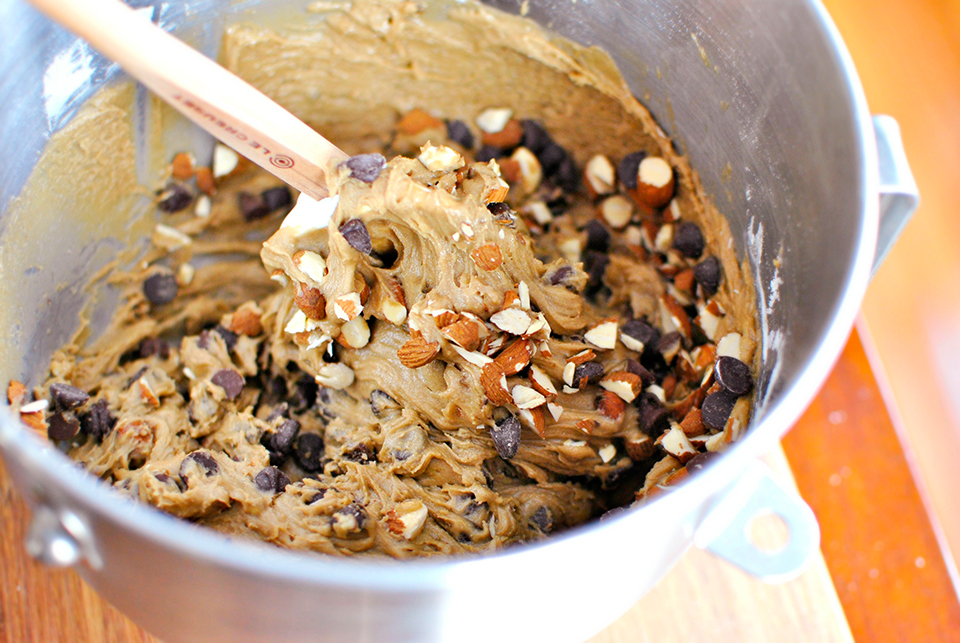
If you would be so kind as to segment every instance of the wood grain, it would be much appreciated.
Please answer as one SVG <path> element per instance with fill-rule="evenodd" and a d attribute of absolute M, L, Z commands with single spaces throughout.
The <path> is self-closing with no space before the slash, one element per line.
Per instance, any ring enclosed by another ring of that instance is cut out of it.
<path fill-rule="evenodd" d="M 944 641 L 960 639 L 960 606 L 937 537 L 870 364 L 860 334 L 855 332 L 817 398 L 783 442 L 800 491 L 816 514 L 822 530 L 822 549 L 856 641 Z"/>
<path fill-rule="evenodd" d="M 861 77 L 871 111 L 893 115 L 900 123 L 906 152 L 921 192 L 921 206 L 870 286 L 862 307 L 903 419 L 903 424 L 938 517 L 955 558 L 960 554 L 960 513 L 957 509 L 957 491 L 960 487 L 960 369 L 960 298 L 956 295 L 960 276 L 960 219 L 957 215 L 960 188 L 960 0 L 824 0 L 846 42 Z"/>

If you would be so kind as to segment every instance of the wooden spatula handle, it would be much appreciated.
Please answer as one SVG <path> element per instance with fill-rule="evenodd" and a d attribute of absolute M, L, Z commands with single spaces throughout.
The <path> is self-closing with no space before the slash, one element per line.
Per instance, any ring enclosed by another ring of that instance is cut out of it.
<path fill-rule="evenodd" d="M 107 57 L 115 61 L 131 75 L 215 137 L 294 187 L 316 199 L 327 196 L 328 176 L 347 155 L 265 95 L 216 63 L 161 29 L 118 0 L 29 0 L 40 11 L 86 40 Z"/>

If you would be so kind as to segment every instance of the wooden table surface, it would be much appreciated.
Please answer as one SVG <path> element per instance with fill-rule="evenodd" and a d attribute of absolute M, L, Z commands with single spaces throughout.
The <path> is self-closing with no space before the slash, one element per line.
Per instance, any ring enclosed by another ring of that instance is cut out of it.
<path fill-rule="evenodd" d="M 960 336 L 960 301 L 955 292 L 960 279 L 960 218 L 954 213 L 960 193 L 960 0 L 824 0 L 855 60 L 873 112 L 893 114 L 901 124 L 907 152 L 923 195 L 923 206 L 871 286 L 863 311 L 879 349 L 877 357 L 863 321 L 817 399 L 782 444 L 798 487 L 815 512 L 822 528 L 822 557 L 799 579 L 781 587 L 765 586 L 701 552 L 692 551 L 664 581 L 625 616 L 595 639 L 596 643 L 620 641 L 779 641 L 844 640 L 871 641 L 960 641 L 960 603 L 926 505 L 937 507 L 947 541 L 960 552 L 960 512 L 955 510 L 960 480 L 960 417 L 952 401 L 958 390 L 940 365 L 960 362 L 960 341 L 943 342 Z M 50 571 L 30 560 L 21 549 L 27 515 L 0 466 L 0 642 L 113 642 L 156 641 L 103 601 L 71 571 Z M 885 392 L 892 391 L 904 417 L 887 412 Z M 665 608 L 680 601 L 688 610 L 680 620 Z M 919 468 L 921 483 L 918 489 L 912 467 Z M 705 596 L 704 583 L 716 594 Z"/>

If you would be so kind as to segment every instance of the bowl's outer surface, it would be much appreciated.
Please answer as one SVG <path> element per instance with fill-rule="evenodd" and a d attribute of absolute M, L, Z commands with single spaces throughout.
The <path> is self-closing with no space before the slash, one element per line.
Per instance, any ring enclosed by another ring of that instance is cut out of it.
<path fill-rule="evenodd" d="M 108 600 L 165 641 L 396 640 L 412 641 L 489 639 L 582 640 L 614 619 L 654 585 L 690 544 L 697 525 L 750 461 L 780 438 L 810 401 L 842 348 L 867 283 L 877 237 L 876 150 L 865 100 L 847 54 L 821 4 L 801 0 L 704 3 L 693 0 L 635 2 L 531 0 L 528 16 L 581 43 L 599 45 L 612 55 L 636 95 L 642 98 L 694 167 L 730 223 L 739 252 L 754 265 L 764 332 L 763 371 L 753 428 L 718 464 L 640 509 L 534 545 L 483 558 L 401 564 L 321 559 L 234 542 L 116 497 L 5 414 L 0 415 L 0 448 L 21 489 L 32 502 L 67 509 L 87 523 L 101 566 L 81 566 L 81 572 Z M 85 294 L 61 284 L 82 284 L 109 243 L 82 236 L 40 244 L 31 262 L 7 251 L 23 233 L 10 223 L 9 201 L 20 192 L 49 136 L 72 118 L 80 104 L 122 72 L 17 0 L 0 1 L 0 154 L 21 161 L 0 165 L 0 245 L 0 300 L 9 329 L 0 340 L 0 381 L 16 378 L 35 384 L 52 351 L 70 337 Z M 238 3 L 200 0 L 190 3 L 158 3 L 153 18 L 213 56 L 224 25 L 234 20 L 262 19 L 306 2 Z M 498 0 L 490 3 L 517 14 L 520 1 Z M 62 201 L 63 217 L 68 222 L 70 202 Z"/>

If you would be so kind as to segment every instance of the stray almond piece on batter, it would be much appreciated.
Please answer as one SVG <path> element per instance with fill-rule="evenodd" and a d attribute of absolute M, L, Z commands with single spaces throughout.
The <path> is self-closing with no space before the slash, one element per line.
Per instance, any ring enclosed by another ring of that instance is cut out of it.
<path fill-rule="evenodd" d="M 628 371 L 618 371 L 607 374 L 600 382 L 600 386 L 604 389 L 617 395 L 625 402 L 633 402 L 643 389 L 642 377 Z"/>
<path fill-rule="evenodd" d="M 651 208 L 661 208 L 667 205 L 674 196 L 675 182 L 673 169 L 662 157 L 647 157 L 639 164 L 637 178 L 637 187 L 634 194 L 639 205 Z"/>
<path fill-rule="evenodd" d="M 618 420 L 623 414 L 626 407 L 626 403 L 623 399 L 613 392 L 608 390 L 603 390 L 600 395 L 597 402 L 598 406 L 598 411 L 604 416 L 613 420 Z"/>
<path fill-rule="evenodd" d="M 462 318 L 457 321 L 440 329 L 442 334 L 451 341 L 468 351 L 474 351 L 478 348 L 480 343 L 479 328 L 476 322 Z"/>
<path fill-rule="evenodd" d="M 243 308 L 234 312 L 231 318 L 229 329 L 233 332 L 242 335 L 253 337 L 260 335 L 263 331 L 260 314 L 256 311 L 248 308 Z"/>
<path fill-rule="evenodd" d="M 499 267 L 503 261 L 502 253 L 498 245 L 494 243 L 489 243 L 474 249 L 471 255 L 478 266 L 487 271 L 493 270 Z"/>
<path fill-rule="evenodd" d="M 535 345 L 529 340 L 524 338 L 516 340 L 512 343 L 494 359 L 503 374 L 509 376 L 517 374 L 525 368 L 529 363 L 535 351 Z"/>
<path fill-rule="evenodd" d="M 430 363 L 435 359 L 440 350 L 439 344 L 427 342 L 422 336 L 419 331 L 413 331 L 411 338 L 398 350 L 397 354 L 401 364 L 409 368 L 418 368 Z"/>
<path fill-rule="evenodd" d="M 21 421 L 30 427 L 42 437 L 47 439 L 47 433 L 48 425 L 44 417 L 44 412 L 34 412 L 32 413 L 22 413 L 20 416 Z"/>
<path fill-rule="evenodd" d="M 702 418 L 702 414 L 701 410 L 697 408 L 693 408 L 688 412 L 679 425 L 685 434 L 689 437 L 695 436 L 703 434 L 705 430 Z"/>
<path fill-rule="evenodd" d="M 611 227 L 618 230 L 623 228 L 630 223 L 633 215 L 633 206 L 627 198 L 621 195 L 613 195 L 601 202 L 598 209 L 601 216 Z"/>
<path fill-rule="evenodd" d="M 518 414 L 521 421 L 536 432 L 541 439 L 545 436 L 545 426 L 546 422 L 545 405 L 541 405 L 534 408 L 526 409 L 519 409 Z"/>
<path fill-rule="evenodd" d="M 397 124 L 397 129 L 401 134 L 413 135 L 417 134 L 427 129 L 436 129 L 445 128 L 445 124 L 439 119 L 431 115 L 422 109 L 416 108 L 405 114 Z"/>
<path fill-rule="evenodd" d="M 615 193 L 616 180 L 615 169 L 611 161 L 605 156 L 598 154 L 591 158 L 587 163 L 584 170 L 584 181 L 592 198 Z"/>
<path fill-rule="evenodd" d="M 595 351 L 588 349 L 575 354 L 566 361 L 577 366 L 586 362 L 594 360 L 596 357 Z"/>
<path fill-rule="evenodd" d="M 138 381 L 141 399 L 149 405 L 155 407 L 159 407 L 160 403 L 159 399 L 154 392 L 145 377 L 141 377 Z"/>
<path fill-rule="evenodd" d="M 7 393 L 7 398 L 10 405 L 18 405 L 26 398 L 27 390 L 24 384 L 16 380 L 11 380 L 8 386 Z"/>
<path fill-rule="evenodd" d="M 533 364 L 530 371 L 530 378 L 533 388 L 543 395 L 549 400 L 554 398 L 558 393 L 555 386 L 547 373 L 537 366 Z"/>
<path fill-rule="evenodd" d="M 501 149 L 512 149 L 519 145 L 523 138 L 524 130 L 520 122 L 513 118 L 509 118 L 499 130 L 494 132 L 482 131 L 481 139 L 484 144 Z"/>
<path fill-rule="evenodd" d="M 615 319 L 606 320 L 598 324 L 589 330 L 584 334 L 584 339 L 595 346 L 602 349 L 611 349 L 615 348 L 618 334 L 618 327 Z"/>
<path fill-rule="evenodd" d="M 205 194 L 209 196 L 214 194 L 216 191 L 216 183 L 213 174 L 212 169 L 206 166 L 197 168 L 195 172 L 196 176 L 196 184 L 198 189 Z"/>
<path fill-rule="evenodd" d="M 434 317 L 437 327 L 441 329 L 454 323 L 460 319 L 459 314 L 453 311 L 445 309 L 430 311 L 429 314 Z"/>
<path fill-rule="evenodd" d="M 677 289 L 685 293 L 692 293 L 695 284 L 694 269 L 685 269 L 678 273 L 674 278 L 674 284 Z"/>
<path fill-rule="evenodd" d="M 195 160 L 192 154 L 186 152 L 182 152 L 175 155 L 172 162 L 171 169 L 171 173 L 173 177 L 179 180 L 187 180 L 193 177 L 195 169 Z"/>
<path fill-rule="evenodd" d="M 294 303 L 308 318 L 316 320 L 323 320 L 326 316 L 326 302 L 324 297 L 319 289 L 308 286 L 305 284 L 297 282 L 294 287 Z"/>
<path fill-rule="evenodd" d="M 513 403 L 513 399 L 507 387 L 506 377 L 500 368 L 496 363 L 492 362 L 482 368 L 480 380 L 481 384 L 488 399 L 494 404 L 500 406 L 505 406 Z"/>

